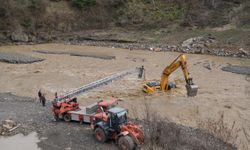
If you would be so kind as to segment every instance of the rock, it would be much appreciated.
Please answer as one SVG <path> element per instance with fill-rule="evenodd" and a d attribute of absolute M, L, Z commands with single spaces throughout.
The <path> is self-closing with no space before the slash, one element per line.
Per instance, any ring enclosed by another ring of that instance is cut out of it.
<path fill-rule="evenodd" d="M 18 127 L 16 123 L 17 122 L 15 122 L 12 120 L 11 120 L 7 119 L 9 120 L 4 120 L 0 126 L 0 135 L 4 135 L 8 134 L 11 130 L 13 130 Z"/>
<path fill-rule="evenodd" d="M 240 48 L 238 53 L 236 53 L 236 56 L 241 57 L 249 57 L 250 54 L 242 48 Z"/>
<path fill-rule="evenodd" d="M 158 48 L 150 47 L 149 50 L 151 51 L 158 52 L 162 51 L 162 48 L 156 47 Z"/>
<path fill-rule="evenodd" d="M 218 51 L 217 54 L 219 56 L 225 56 L 225 51 L 226 50 L 222 49 Z"/>
<path fill-rule="evenodd" d="M 0 43 L 8 39 L 7 38 L 3 33 L 0 33 L 0 40 L 1 42 Z"/>
<path fill-rule="evenodd" d="M 195 37 L 193 38 L 188 39 L 184 41 L 183 40 L 182 47 L 184 47 L 191 48 L 194 43 L 197 43 L 202 40 L 203 37 Z"/>
<path fill-rule="evenodd" d="M 205 62 L 204 64 L 203 62 L 203 67 L 209 70 L 212 70 L 211 63 L 209 62 Z"/>
<path fill-rule="evenodd" d="M 184 41 L 183 42 L 181 46 L 183 50 L 183 52 L 192 53 L 203 54 L 208 52 L 208 46 L 216 41 L 213 38 L 209 37 L 205 37 L 199 36 L 200 37 L 195 37 L 188 39 Z"/>
<path fill-rule="evenodd" d="M 162 51 L 162 48 L 154 48 L 156 49 L 153 51 L 158 52 Z"/>
<path fill-rule="evenodd" d="M 11 35 L 11 40 L 15 42 L 28 42 L 29 40 L 28 36 L 26 36 L 28 35 L 22 32 L 13 32 Z"/>
<path fill-rule="evenodd" d="M 13 128 L 17 125 L 13 120 L 4 120 L 3 122 L 3 126 L 2 124 L 3 128 L 5 128 L 9 130 Z"/>
<path fill-rule="evenodd" d="M 122 26 L 120 27 L 124 26 L 129 23 L 129 20 L 125 18 L 121 19 L 120 21 L 116 22 L 117 27 L 118 26 Z"/>
<path fill-rule="evenodd" d="M 35 36 L 31 35 L 29 35 L 28 38 L 30 42 L 36 42 L 37 40 Z"/>

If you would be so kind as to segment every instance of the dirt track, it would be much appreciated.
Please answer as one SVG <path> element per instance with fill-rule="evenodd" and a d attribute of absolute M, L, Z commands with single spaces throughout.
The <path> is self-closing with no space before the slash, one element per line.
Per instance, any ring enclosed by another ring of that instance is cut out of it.
<path fill-rule="evenodd" d="M 156 93 L 152 95 L 145 96 L 141 91 L 142 80 L 136 80 L 136 76 L 132 75 L 108 85 L 94 90 L 78 98 L 83 106 L 104 98 L 108 98 L 112 97 L 121 99 L 120 105 L 129 108 L 131 117 L 143 118 L 144 106 L 145 101 L 149 101 L 150 105 L 160 116 L 169 118 L 172 121 L 185 125 L 196 127 L 197 121 L 209 119 L 217 119 L 220 114 L 224 113 L 224 121 L 230 125 L 236 120 L 236 128 L 241 130 L 237 133 L 239 137 L 236 142 L 239 149 L 244 149 L 243 145 L 248 146 L 245 148 L 250 148 L 247 138 L 250 133 L 249 124 L 250 126 L 250 112 L 249 108 L 250 94 L 249 96 L 250 85 L 245 76 L 222 71 L 221 67 L 227 64 L 249 66 L 250 62 L 246 59 L 226 58 L 203 55 L 187 55 L 190 72 L 194 79 L 194 82 L 199 85 L 199 91 L 197 96 L 193 98 L 187 98 L 185 90 L 183 76 L 180 70 L 171 75 L 170 80 L 176 80 L 178 88 L 168 93 Z M 180 54 L 177 53 L 165 52 L 134 51 L 119 49 L 77 46 L 58 44 L 41 44 L 43 45 L 23 46 L 8 46 L 0 47 L 0 51 L 19 53 L 46 59 L 45 61 L 31 64 L 21 64 L 17 65 L 4 63 L 0 63 L 1 70 L 0 75 L 1 92 L 11 92 L 21 96 L 36 97 L 37 92 L 41 87 L 46 93 L 47 98 L 52 99 L 54 92 L 62 93 L 82 85 L 109 75 L 113 73 L 138 66 L 144 65 L 146 69 L 146 76 L 147 80 L 159 79 L 162 69 Z M 61 55 L 39 54 L 32 51 L 41 49 L 49 50 L 55 50 L 79 52 L 86 54 L 104 55 L 111 55 L 117 58 L 113 60 L 104 60 L 93 58 L 81 57 L 65 55 Z M 78 128 L 78 124 L 74 124 L 70 125 Z M 92 138 L 90 135 L 85 138 Z M 51 125 L 55 124 L 51 121 Z"/>

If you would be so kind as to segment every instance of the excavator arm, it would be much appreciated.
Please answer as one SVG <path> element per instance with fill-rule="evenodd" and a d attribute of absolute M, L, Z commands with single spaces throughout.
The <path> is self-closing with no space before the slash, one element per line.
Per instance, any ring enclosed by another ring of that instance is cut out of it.
<path fill-rule="evenodd" d="M 180 65 L 180 62 L 177 62 L 173 63 L 169 66 L 166 67 L 163 72 L 161 77 L 160 88 L 162 91 L 167 91 L 168 89 L 168 79 L 170 74 L 180 67 L 181 63 Z"/>
<path fill-rule="evenodd" d="M 194 96 L 196 95 L 198 90 L 198 86 L 194 84 L 193 83 L 192 78 L 189 77 L 189 73 L 187 67 L 187 63 L 185 55 L 182 54 L 178 56 L 170 65 L 165 68 L 163 72 L 161 77 L 160 88 L 163 91 L 167 91 L 168 89 L 168 81 L 169 75 L 180 67 L 181 67 L 183 72 L 186 83 L 187 95 L 190 96 Z"/>

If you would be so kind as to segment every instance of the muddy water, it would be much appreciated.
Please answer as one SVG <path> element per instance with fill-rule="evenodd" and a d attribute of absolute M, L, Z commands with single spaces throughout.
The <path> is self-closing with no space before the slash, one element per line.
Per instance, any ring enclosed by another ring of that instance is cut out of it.
<path fill-rule="evenodd" d="M 1 150 L 18 150 L 16 149 L 23 150 L 40 150 L 40 149 L 37 145 L 37 144 L 39 141 L 38 136 L 37 138 L 37 133 L 33 132 L 26 136 L 25 136 L 21 134 L 18 134 L 14 136 L 8 137 L 0 137 L 0 140 Z"/>

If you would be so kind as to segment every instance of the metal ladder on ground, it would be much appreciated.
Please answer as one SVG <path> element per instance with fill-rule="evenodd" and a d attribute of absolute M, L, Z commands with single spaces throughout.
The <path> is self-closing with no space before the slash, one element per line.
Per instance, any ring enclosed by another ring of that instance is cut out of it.
<path fill-rule="evenodd" d="M 60 97 L 54 100 L 58 101 L 65 101 L 65 100 L 79 95 L 85 92 L 98 87 L 104 85 L 105 85 L 113 81 L 121 78 L 127 75 L 128 75 L 138 72 L 138 68 L 134 69 L 132 69 L 123 71 L 101 79 L 88 84 L 71 91 L 70 91 L 66 93 L 65 93 L 63 97 Z"/>

